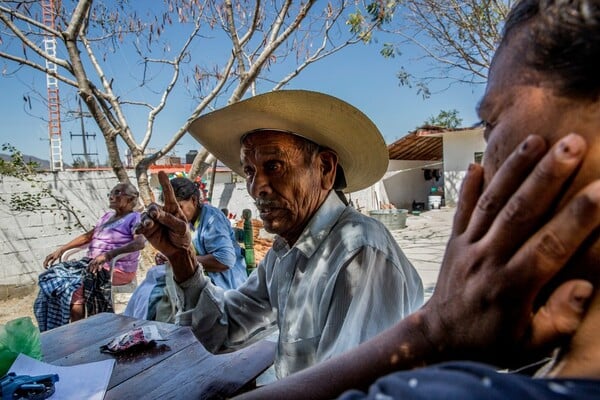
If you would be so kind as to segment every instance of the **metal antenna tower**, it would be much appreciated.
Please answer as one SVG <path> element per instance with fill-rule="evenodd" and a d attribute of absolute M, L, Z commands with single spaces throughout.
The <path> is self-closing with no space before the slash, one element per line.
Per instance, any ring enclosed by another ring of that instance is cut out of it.
<path fill-rule="evenodd" d="M 50 166 L 53 171 L 62 171 L 63 169 L 60 106 L 58 79 L 49 72 L 57 74 L 57 64 L 47 59 L 45 61 L 48 72 L 46 73 L 48 109 L 49 114 L 48 127 L 50 146 Z M 61 0 L 42 0 L 42 7 L 43 23 L 50 28 L 55 29 L 56 2 Z M 45 33 L 43 41 L 45 52 L 49 57 L 56 58 L 56 38 L 49 33 Z"/>

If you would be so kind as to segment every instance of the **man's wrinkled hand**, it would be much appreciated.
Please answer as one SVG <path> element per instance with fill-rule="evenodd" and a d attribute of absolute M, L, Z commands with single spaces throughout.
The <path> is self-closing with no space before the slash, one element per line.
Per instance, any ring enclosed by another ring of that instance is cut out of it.
<path fill-rule="evenodd" d="M 140 222 L 136 228 L 134 233 L 144 235 L 151 245 L 168 259 L 173 269 L 175 280 L 181 282 L 192 276 L 196 270 L 195 253 L 191 241 L 191 233 L 186 219 L 176 199 L 173 189 L 165 172 L 161 170 L 158 174 L 158 178 L 163 190 L 164 200 L 164 206 L 153 203 L 149 205 L 144 213 L 142 213 Z"/>
<path fill-rule="evenodd" d="M 46 256 L 42 266 L 46 269 L 47 269 L 54 264 L 59 261 L 62 256 L 63 252 L 59 249 L 58 249 Z"/>
<path fill-rule="evenodd" d="M 159 252 L 155 254 L 155 264 L 158 265 L 166 264 L 168 261 L 168 259 L 161 253 Z"/>

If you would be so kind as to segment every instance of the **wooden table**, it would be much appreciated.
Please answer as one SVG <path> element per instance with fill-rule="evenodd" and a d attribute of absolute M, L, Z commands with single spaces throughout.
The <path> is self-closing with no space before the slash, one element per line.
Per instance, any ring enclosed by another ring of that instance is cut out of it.
<path fill-rule="evenodd" d="M 105 399 L 215 399 L 231 397 L 244 388 L 252 385 L 256 377 L 269 367 L 273 362 L 276 344 L 265 339 L 236 352 L 214 355 L 208 352 L 194 336 L 190 328 L 152 321 L 140 320 L 111 313 L 102 313 L 83 320 L 44 332 L 41 336 L 43 361 L 60 366 L 68 366 L 114 358 L 116 362 L 112 374 Z M 166 341 L 157 342 L 156 346 L 122 355 L 113 355 L 100 352 L 99 347 L 111 339 L 136 327 L 149 324 L 156 324 Z"/>

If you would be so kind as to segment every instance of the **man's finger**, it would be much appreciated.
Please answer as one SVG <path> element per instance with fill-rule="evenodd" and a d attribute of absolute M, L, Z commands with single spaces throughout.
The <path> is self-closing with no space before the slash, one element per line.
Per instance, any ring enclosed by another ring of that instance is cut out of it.
<path fill-rule="evenodd" d="M 524 182 L 512 196 L 500 212 L 486 236 L 499 253 L 513 254 L 528 237 L 540 226 L 543 219 L 555 205 L 555 201 L 567 180 L 574 174 L 581 163 L 588 147 L 583 138 L 578 135 L 570 134 L 559 140 L 536 166 Z M 516 224 L 520 229 L 514 229 Z"/>
<path fill-rule="evenodd" d="M 154 221 L 159 222 L 158 219 L 162 211 L 162 207 L 155 203 L 152 203 L 147 207 L 145 212 L 141 213 L 140 222 L 135 228 L 134 233 L 137 234 L 141 234 L 147 237 L 158 229 L 158 225 Z"/>
<path fill-rule="evenodd" d="M 520 284 L 530 288 L 531 293 L 537 293 L 567 262 L 589 236 L 600 227 L 600 179 L 588 185 L 579 192 L 542 228 L 533 236 L 523 246 L 509 262 L 507 268 L 514 277 L 518 277 Z"/>
<path fill-rule="evenodd" d="M 143 235 L 147 237 L 154 232 L 157 228 L 156 224 L 155 224 L 153 219 L 149 216 L 147 212 L 141 213 L 140 221 L 134 228 L 134 234 L 139 235 Z"/>
<path fill-rule="evenodd" d="M 187 222 L 177 213 L 171 213 L 167 211 L 165 207 L 162 207 L 157 204 L 150 204 L 145 213 L 143 213 L 140 220 L 142 227 L 142 232 L 146 233 L 157 223 L 167 228 L 168 229 L 180 234 L 184 232 L 187 228 Z M 176 210 L 180 212 L 179 205 L 175 203 Z"/>
<path fill-rule="evenodd" d="M 179 207 L 175 195 L 174 191 L 170 183 L 169 179 L 167 175 L 164 171 L 159 171 L 158 174 L 159 183 L 161 184 L 163 193 L 164 201 L 163 209 L 168 213 L 176 213 Z"/>
<path fill-rule="evenodd" d="M 154 221 L 165 227 L 170 231 L 179 234 L 185 233 L 188 228 L 188 224 L 186 220 L 182 219 L 176 215 L 167 212 L 163 209 L 164 210 L 159 210 L 153 218 Z"/>
<path fill-rule="evenodd" d="M 487 232 L 500 211 L 504 206 L 510 197 L 514 194 L 536 164 L 541 158 L 546 150 L 546 143 L 540 136 L 530 135 L 513 152 L 502 165 L 479 199 L 467 229 L 468 239 L 472 242 L 479 240 Z"/>

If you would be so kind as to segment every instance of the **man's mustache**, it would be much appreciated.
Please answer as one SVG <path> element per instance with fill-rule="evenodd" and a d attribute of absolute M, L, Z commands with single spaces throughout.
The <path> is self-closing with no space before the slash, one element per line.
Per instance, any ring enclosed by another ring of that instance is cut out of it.
<path fill-rule="evenodd" d="M 274 200 L 273 200 L 260 199 L 255 201 L 255 205 L 258 209 L 271 208 L 279 208 L 280 206 L 278 202 Z"/>

